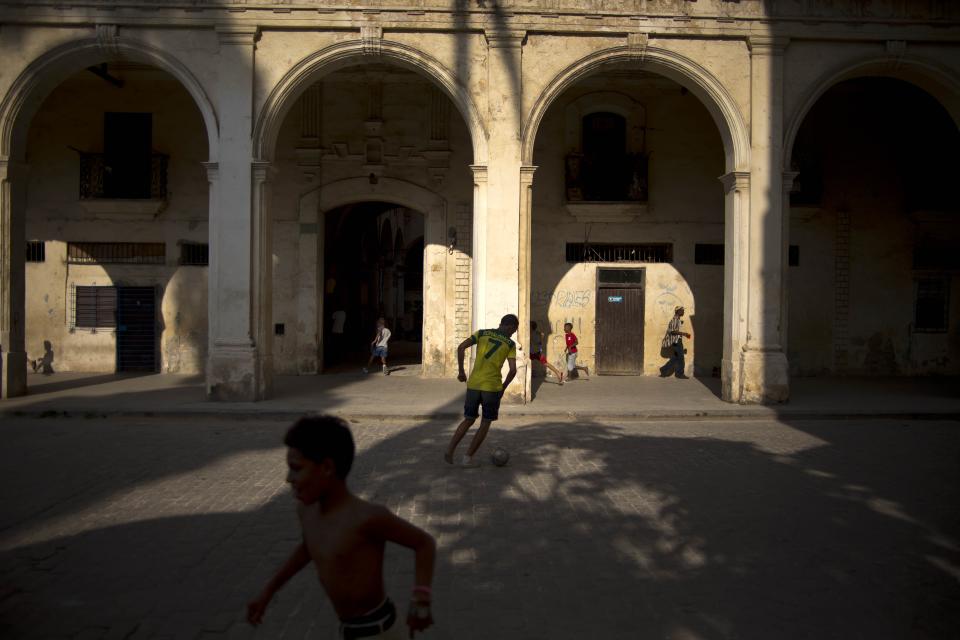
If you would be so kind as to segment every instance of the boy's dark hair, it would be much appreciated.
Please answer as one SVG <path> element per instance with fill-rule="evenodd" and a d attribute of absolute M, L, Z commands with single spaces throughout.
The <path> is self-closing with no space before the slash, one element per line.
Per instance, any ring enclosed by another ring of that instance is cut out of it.
<path fill-rule="evenodd" d="M 512 314 L 508 314 L 503 316 L 500 322 L 500 326 L 512 326 L 519 327 L 519 319 L 516 315 Z"/>
<path fill-rule="evenodd" d="M 351 469 L 355 453 L 355 447 L 352 435 L 346 422 L 338 417 L 327 415 L 313 415 L 300 418 L 288 430 L 284 438 L 284 444 L 288 447 L 296 449 L 307 459 L 318 463 L 327 458 L 332 460 L 336 469 L 336 475 L 344 480 Z"/>
<path fill-rule="evenodd" d="M 573 328 L 573 324 L 569 322 L 567 322 L 563 324 L 565 330 L 568 327 Z"/>

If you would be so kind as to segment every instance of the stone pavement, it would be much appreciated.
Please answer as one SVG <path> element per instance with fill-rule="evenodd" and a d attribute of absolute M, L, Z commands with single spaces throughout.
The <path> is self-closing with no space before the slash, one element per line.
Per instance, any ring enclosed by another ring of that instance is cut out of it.
<path fill-rule="evenodd" d="M 183 416 L 227 414 L 286 419 L 310 411 L 325 411 L 353 417 L 453 418 L 461 413 L 464 385 L 453 379 L 422 379 L 412 366 L 387 377 L 377 374 L 344 373 L 318 376 L 280 376 L 275 379 L 274 398 L 260 403 L 214 403 L 206 400 L 201 376 L 84 374 L 59 373 L 51 376 L 30 374 L 30 396 L 0 401 L 0 415 L 176 415 Z M 960 378 L 794 378 L 790 403 L 774 406 L 733 405 L 720 400 L 718 378 L 679 380 L 673 378 L 604 376 L 574 381 L 561 387 L 551 380 L 534 379 L 534 400 L 528 404 L 503 407 L 506 415 L 533 416 L 664 418 L 723 417 L 779 418 L 873 416 L 960 418 Z"/>
<path fill-rule="evenodd" d="M 454 421 L 352 420 L 359 453 L 350 481 L 357 491 L 431 531 L 439 541 L 434 629 L 426 639 L 667 638 L 671 640 L 956 638 L 960 617 L 960 427 L 953 421 L 856 420 L 680 420 L 652 421 L 511 418 L 497 425 L 488 444 L 506 446 L 514 456 L 505 468 L 456 469 L 441 463 L 440 452 Z M 311 571 L 304 571 L 281 594 L 256 632 L 243 622 L 243 607 L 298 540 L 292 501 L 285 487 L 281 437 L 287 422 L 236 418 L 5 418 L 0 463 L 0 632 L 3 638 L 176 638 L 297 639 L 334 637 L 336 623 Z M 387 588 L 403 603 L 412 582 L 411 553 L 392 548 L 387 557 Z"/>

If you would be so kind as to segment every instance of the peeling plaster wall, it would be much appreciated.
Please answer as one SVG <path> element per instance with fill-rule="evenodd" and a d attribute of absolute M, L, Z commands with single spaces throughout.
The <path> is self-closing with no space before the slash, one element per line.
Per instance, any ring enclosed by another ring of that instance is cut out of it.
<path fill-rule="evenodd" d="M 26 336 L 28 359 L 43 357 L 45 340 L 52 344 L 55 371 L 111 372 L 116 368 L 116 339 L 114 329 L 71 329 L 71 286 L 156 286 L 158 291 L 158 344 L 160 372 L 201 373 L 205 367 L 207 344 L 207 267 L 179 266 L 180 242 L 207 243 L 207 181 L 201 163 L 207 160 L 206 136 L 202 119 L 189 94 L 171 76 L 159 71 L 130 64 L 109 71 L 126 82 L 121 90 L 85 71 L 72 77 L 52 92 L 33 119 L 28 139 L 27 160 L 30 165 L 26 233 L 28 240 L 45 240 L 46 262 L 26 264 Z M 153 112 L 153 151 L 169 154 L 167 206 L 156 216 L 129 211 L 106 214 L 86 211 L 78 200 L 79 158 L 67 145 L 89 152 L 103 151 L 103 115 L 105 111 Z M 68 241 L 163 242 L 166 246 L 165 265 L 86 265 L 66 264 Z"/>
<path fill-rule="evenodd" d="M 597 267 L 643 268 L 646 272 L 643 318 L 637 318 L 637 326 L 644 336 L 643 374 L 655 376 L 665 359 L 660 357 L 660 345 L 675 305 L 686 306 L 685 328 L 695 337 L 687 343 L 687 374 L 712 375 L 722 356 L 723 266 L 694 264 L 695 243 L 723 244 L 724 210 L 722 187 L 716 178 L 723 173 L 724 159 L 721 138 L 709 113 L 692 94 L 682 94 L 678 84 L 659 77 L 640 78 L 633 82 L 622 77 L 587 78 L 560 97 L 546 115 L 536 141 L 534 161 L 539 167 L 534 181 L 532 318 L 547 332 L 548 358 L 555 363 L 564 349 L 562 323 L 572 322 L 581 344 L 579 363 L 595 368 Z M 650 156 L 648 211 L 629 222 L 578 222 L 564 206 L 565 106 L 593 93 L 623 93 L 646 107 L 647 149 Z M 673 243 L 673 264 L 570 264 L 565 261 L 565 243 L 583 243 L 587 237 L 591 243 Z"/>

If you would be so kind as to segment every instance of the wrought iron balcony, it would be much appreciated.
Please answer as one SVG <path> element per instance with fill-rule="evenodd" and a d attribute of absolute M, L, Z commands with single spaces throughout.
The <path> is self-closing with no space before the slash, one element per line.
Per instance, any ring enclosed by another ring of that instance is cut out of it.
<path fill-rule="evenodd" d="M 90 153 L 82 152 L 80 156 L 80 173 L 79 196 L 81 200 L 104 199 L 142 199 L 165 200 L 167 196 L 167 179 L 169 155 L 155 153 L 151 154 L 149 164 L 135 161 L 108 163 L 106 155 L 102 153 Z"/>

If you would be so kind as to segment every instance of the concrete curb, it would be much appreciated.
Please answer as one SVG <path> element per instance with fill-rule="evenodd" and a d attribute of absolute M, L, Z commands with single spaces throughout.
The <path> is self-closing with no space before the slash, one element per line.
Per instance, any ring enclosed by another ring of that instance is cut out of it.
<path fill-rule="evenodd" d="M 772 409 L 730 410 L 669 410 L 597 412 L 535 411 L 523 409 L 515 410 L 503 408 L 500 419 L 527 418 L 578 420 L 772 420 L 836 420 L 881 419 L 960 421 L 960 411 L 895 411 L 849 411 L 802 409 L 777 411 Z M 88 419 L 126 417 L 133 418 L 153 418 L 200 419 L 218 418 L 277 421 L 292 420 L 311 411 L 307 409 L 278 409 L 252 410 L 245 407 L 232 409 L 220 405 L 210 409 L 108 410 L 76 408 L 54 409 L 10 409 L 0 411 L 0 418 L 79 418 Z M 361 420 L 459 420 L 462 416 L 460 411 L 415 412 L 407 413 L 399 412 L 383 413 L 330 409 L 330 413 L 345 418 Z"/>

